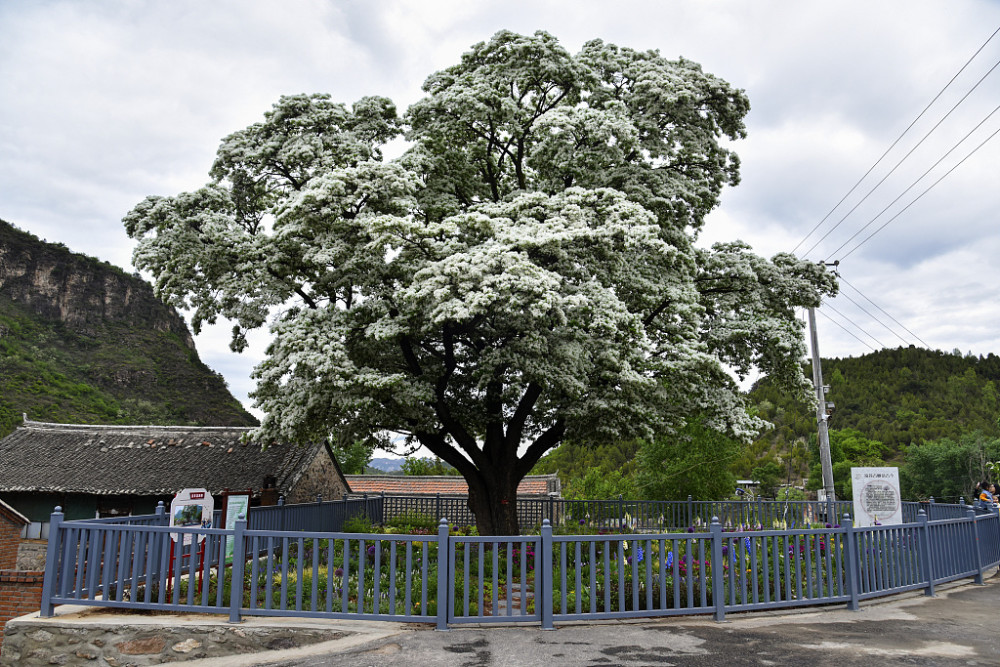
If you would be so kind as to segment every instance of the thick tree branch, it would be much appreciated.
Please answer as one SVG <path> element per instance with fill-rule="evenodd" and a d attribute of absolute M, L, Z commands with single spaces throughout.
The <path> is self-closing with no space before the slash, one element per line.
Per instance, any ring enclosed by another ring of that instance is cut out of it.
<path fill-rule="evenodd" d="M 530 383 L 519 401 L 514 413 L 509 421 L 506 436 L 506 443 L 508 447 L 514 446 L 515 450 L 520 443 L 526 421 L 542 392 L 542 387 L 535 382 Z"/>
<path fill-rule="evenodd" d="M 565 420 L 560 418 L 548 429 L 541 434 L 528 448 L 524 454 L 517 462 L 514 474 L 521 478 L 528 474 L 541 457 L 560 442 L 565 432 Z"/>

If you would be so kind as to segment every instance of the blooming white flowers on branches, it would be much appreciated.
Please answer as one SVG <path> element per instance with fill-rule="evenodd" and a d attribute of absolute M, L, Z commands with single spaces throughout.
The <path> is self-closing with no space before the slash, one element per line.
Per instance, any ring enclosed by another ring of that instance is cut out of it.
<path fill-rule="evenodd" d="M 244 347 L 245 330 L 261 327 L 277 308 L 267 359 L 255 370 L 263 438 L 378 438 L 401 432 L 459 470 L 469 483 L 471 507 L 483 534 L 517 532 L 516 488 L 540 456 L 566 438 L 599 433 L 612 438 L 648 437 L 675 428 L 695 413 L 717 429 L 745 437 L 757 428 L 725 366 L 744 372 L 755 366 L 801 389 L 802 332 L 793 308 L 817 303 L 836 283 L 822 268 L 784 254 L 765 261 L 739 242 L 698 250 L 693 241 L 725 185 L 738 183 L 738 158 L 718 140 L 744 136 L 745 95 L 692 63 L 593 41 L 572 57 L 547 33 L 524 36 L 502 31 L 426 81 L 426 96 L 399 119 L 390 100 L 369 97 L 347 108 L 322 95 L 282 97 L 263 121 L 224 139 L 208 185 L 194 193 L 147 198 L 125 217 L 126 230 L 139 241 L 134 263 L 154 274 L 158 294 L 176 305 L 194 308 L 194 328 L 222 316 L 235 321 L 233 349 Z M 397 160 L 383 161 L 379 146 L 403 133 L 411 146 Z"/>

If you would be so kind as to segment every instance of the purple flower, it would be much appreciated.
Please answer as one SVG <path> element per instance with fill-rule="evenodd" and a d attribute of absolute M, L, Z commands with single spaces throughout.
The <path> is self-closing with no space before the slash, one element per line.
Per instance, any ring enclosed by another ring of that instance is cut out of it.
<path fill-rule="evenodd" d="M 833 527 L 831 523 L 826 523 L 825 526 L 827 528 L 831 528 Z"/>
<path fill-rule="evenodd" d="M 688 534 L 689 533 L 694 533 L 695 531 L 694 527 L 692 526 L 687 529 Z"/>
<path fill-rule="evenodd" d="M 339 577 L 343 577 L 343 568 L 339 567 L 335 570 L 334 574 Z"/>
<path fill-rule="evenodd" d="M 721 551 L 723 556 L 725 557 L 728 553 L 728 545 L 723 545 Z"/>
<path fill-rule="evenodd" d="M 585 525 L 585 519 L 580 519 L 579 521 L 579 525 Z"/>

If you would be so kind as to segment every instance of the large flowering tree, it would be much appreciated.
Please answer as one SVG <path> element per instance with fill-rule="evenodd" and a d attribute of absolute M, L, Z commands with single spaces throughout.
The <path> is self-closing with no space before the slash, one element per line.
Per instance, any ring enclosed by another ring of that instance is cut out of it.
<path fill-rule="evenodd" d="M 724 185 L 738 183 L 738 158 L 719 141 L 744 137 L 748 98 L 695 63 L 592 41 L 573 57 L 546 33 L 523 36 L 503 31 L 424 83 L 425 97 L 399 118 L 391 100 L 366 97 L 349 108 L 322 95 L 282 97 L 262 121 L 223 139 L 207 186 L 195 192 L 143 200 L 123 219 L 130 235 L 139 240 L 134 264 L 153 274 L 159 295 L 177 306 L 193 309 L 193 327 L 221 316 L 234 320 L 233 349 L 245 347 L 245 331 L 270 323 L 273 339 L 266 359 L 256 370 L 255 403 L 265 414 L 260 437 L 308 440 L 334 435 L 342 441 L 407 436 L 459 470 L 470 486 L 469 504 L 483 534 L 516 534 L 516 486 L 540 457 L 564 439 L 651 437 L 681 427 L 692 414 L 719 431 L 746 438 L 758 429 L 726 367 L 744 374 L 755 366 L 790 387 L 804 390 L 802 329 L 793 308 L 816 304 L 836 284 L 821 267 L 784 254 L 765 261 L 740 242 L 696 249 L 695 238 Z M 410 147 L 399 159 L 384 160 L 379 147 L 402 134 Z"/>

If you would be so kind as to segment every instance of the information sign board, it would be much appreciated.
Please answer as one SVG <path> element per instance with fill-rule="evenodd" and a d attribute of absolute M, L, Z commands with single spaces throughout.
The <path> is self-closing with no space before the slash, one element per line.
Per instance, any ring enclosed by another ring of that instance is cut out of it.
<path fill-rule="evenodd" d="M 250 504 L 250 493 L 237 493 L 229 492 L 224 496 L 223 517 L 224 528 L 227 530 L 234 530 L 237 521 L 240 516 L 248 517 Z M 231 538 L 226 541 L 225 556 L 225 560 L 226 564 L 231 564 L 234 550 L 234 542 Z"/>
<path fill-rule="evenodd" d="M 211 527 L 214 509 L 214 500 L 211 494 L 204 488 L 192 488 L 179 491 L 171 502 L 170 511 L 170 527 L 194 527 L 198 526 L 206 528 Z M 193 534 L 183 534 L 183 542 L 186 546 L 192 542 Z M 178 541 L 181 533 L 171 533 L 171 537 L 174 542 Z M 197 536 L 199 542 L 205 538 L 204 533 Z"/>
<path fill-rule="evenodd" d="M 853 494 L 854 526 L 895 525 L 903 523 L 898 467 L 860 467 L 851 469 Z"/>

